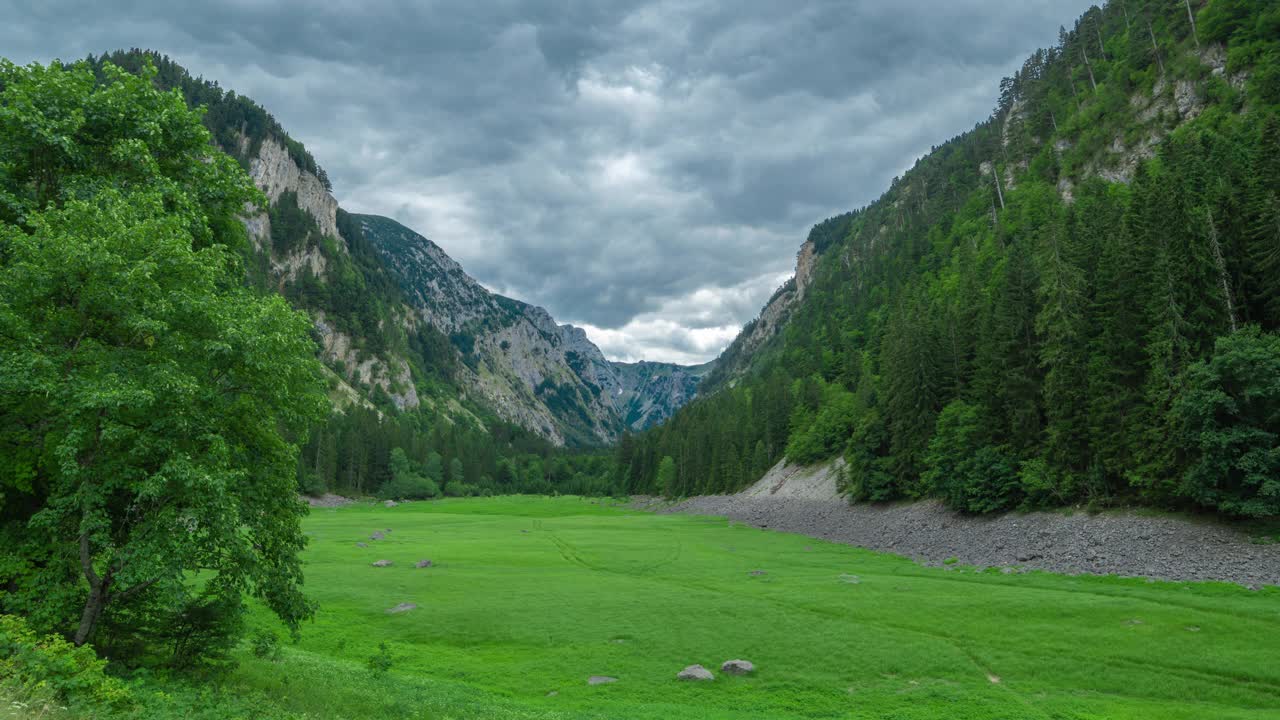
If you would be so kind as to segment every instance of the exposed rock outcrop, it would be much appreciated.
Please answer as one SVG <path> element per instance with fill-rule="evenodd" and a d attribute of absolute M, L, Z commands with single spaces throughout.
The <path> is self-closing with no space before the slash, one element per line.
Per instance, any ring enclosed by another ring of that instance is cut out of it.
<path fill-rule="evenodd" d="M 388 218 L 357 215 L 366 237 L 374 244 L 412 304 L 415 321 L 429 324 L 451 339 L 461 359 L 460 382 L 506 420 L 532 430 L 557 443 L 607 443 L 617 438 L 624 428 L 640 430 L 664 419 L 696 394 L 697 379 L 707 370 L 654 363 L 630 365 L 609 362 L 581 328 L 558 324 L 545 309 L 492 293 L 471 277 L 435 243 Z"/>

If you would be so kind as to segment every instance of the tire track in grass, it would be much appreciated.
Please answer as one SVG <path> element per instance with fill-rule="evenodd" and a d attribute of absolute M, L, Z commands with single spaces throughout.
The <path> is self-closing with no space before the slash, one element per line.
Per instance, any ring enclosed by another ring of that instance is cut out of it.
<path fill-rule="evenodd" d="M 557 548 L 566 561 L 594 571 L 603 572 L 629 577 L 652 575 L 656 570 L 676 562 L 682 554 L 683 545 L 682 541 L 677 540 L 670 553 L 666 556 L 651 563 L 638 565 L 632 570 L 624 570 L 586 560 L 579 551 L 578 547 L 567 541 L 554 532 L 550 532 L 546 535 Z"/>

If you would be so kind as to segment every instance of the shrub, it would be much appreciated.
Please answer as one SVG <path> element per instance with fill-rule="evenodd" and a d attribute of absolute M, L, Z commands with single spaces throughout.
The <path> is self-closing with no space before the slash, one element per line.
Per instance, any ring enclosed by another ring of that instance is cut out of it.
<path fill-rule="evenodd" d="M 275 632 L 268 630 L 256 630 L 251 637 L 251 649 L 254 656 L 261 659 L 279 660 L 281 653 L 279 645 L 279 637 Z"/>
<path fill-rule="evenodd" d="M 375 675 L 383 675 L 392 667 L 393 661 L 387 643 L 381 641 L 378 652 L 368 658 L 367 665 L 371 673 Z"/>
<path fill-rule="evenodd" d="M 98 706 L 124 706 L 132 701 L 127 687 L 119 680 L 103 673 L 107 661 L 98 658 L 89 645 L 77 647 L 56 635 L 40 637 L 20 617 L 0 614 L 0 686 L 22 697 L 50 697 L 62 702 Z"/>

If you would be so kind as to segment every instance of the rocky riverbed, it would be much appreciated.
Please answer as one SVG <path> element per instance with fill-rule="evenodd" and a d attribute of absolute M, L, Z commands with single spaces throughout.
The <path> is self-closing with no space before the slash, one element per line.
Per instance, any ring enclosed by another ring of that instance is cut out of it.
<path fill-rule="evenodd" d="M 1069 574 L 1107 574 L 1179 581 L 1225 581 L 1253 588 L 1280 584 L 1280 544 L 1263 544 L 1237 528 L 1217 522 L 1138 512 L 1052 512 L 1014 513 L 990 517 L 971 517 L 954 513 L 936 501 L 880 505 L 851 505 L 836 492 L 835 479 L 839 465 L 803 469 L 780 464 L 752 487 L 736 495 L 695 497 L 674 504 L 654 498 L 634 498 L 633 507 L 664 513 L 676 512 L 722 516 L 760 528 L 798 533 L 825 540 L 899 554 L 933 566 L 951 561 L 973 566 L 1044 570 Z"/>

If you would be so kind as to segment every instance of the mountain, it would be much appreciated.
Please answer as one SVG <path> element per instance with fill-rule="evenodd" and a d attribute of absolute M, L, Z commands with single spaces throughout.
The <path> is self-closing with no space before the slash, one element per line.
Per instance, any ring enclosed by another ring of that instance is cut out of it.
<path fill-rule="evenodd" d="M 300 142 L 292 139 L 268 112 L 249 99 L 192 76 L 184 68 L 155 53 L 135 50 L 97 58 L 139 73 L 147 60 L 157 68 L 156 83 L 182 92 L 189 104 L 208 107 L 205 123 L 222 149 L 238 159 L 269 200 L 268 207 L 246 213 L 245 224 L 252 245 L 245 255 L 251 282 L 266 292 L 279 292 L 312 316 L 325 363 L 332 372 L 333 398 L 338 407 L 357 405 L 392 414 L 421 411 L 471 426 L 485 426 L 487 416 L 527 429 L 557 445 L 590 446 L 609 444 L 627 430 L 638 431 L 661 422 L 693 396 L 709 365 L 692 368 L 654 363 L 631 365 L 609 362 L 580 328 L 558 324 L 544 309 L 488 292 L 432 241 L 386 217 L 348 214 L 338 205 L 325 172 Z"/>
<path fill-rule="evenodd" d="M 802 464 L 845 458 L 843 488 L 853 500 L 936 497 L 967 513 L 1079 503 L 1144 503 L 1249 515 L 1279 514 L 1276 413 L 1274 356 L 1280 314 L 1280 5 L 1245 0 L 1114 2 L 1088 10 L 1053 48 L 1038 51 L 1004 82 L 992 116 L 916 161 L 875 203 L 816 225 L 799 252 L 796 273 L 727 349 L 700 388 L 701 395 L 662 426 L 619 446 L 617 460 L 631 492 L 722 493 L 743 488 L 783 457 Z"/>
<path fill-rule="evenodd" d="M 482 399 L 503 418 L 536 431 L 557 442 L 584 445 L 613 442 L 624 429 L 641 430 L 662 421 L 696 394 L 697 383 L 709 366 L 687 367 L 656 363 L 625 364 L 609 362 L 579 327 L 557 324 L 546 310 L 493 293 L 472 278 L 435 243 L 389 218 L 358 214 L 354 218 L 397 280 L 418 322 L 429 324 L 448 338 L 461 359 L 461 384 Z"/>

